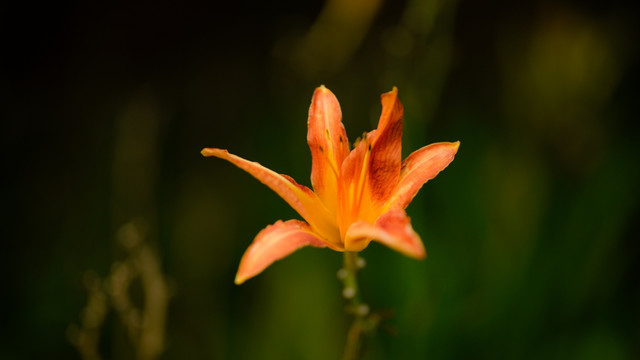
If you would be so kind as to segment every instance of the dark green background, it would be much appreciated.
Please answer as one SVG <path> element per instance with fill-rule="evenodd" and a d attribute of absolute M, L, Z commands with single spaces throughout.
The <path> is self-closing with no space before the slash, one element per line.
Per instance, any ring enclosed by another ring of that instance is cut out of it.
<path fill-rule="evenodd" d="M 638 127 L 638 18 L 620 2 L 545 1 L 383 1 L 366 22 L 368 1 L 345 10 L 342 17 L 320 16 L 324 2 L 210 4 L 135 2 L 25 4 L 11 1 L 1 6 L 2 68 L 3 227 L 0 357 L 4 359 L 63 359 L 79 357 L 66 338 L 69 325 L 77 322 L 88 298 L 81 281 L 87 269 L 106 277 L 112 263 L 126 256 L 114 239 L 118 228 L 135 217 L 149 224 L 148 242 L 156 248 L 174 292 L 168 311 L 165 359 L 337 359 L 341 354 L 348 324 L 335 274 L 342 261 L 340 252 L 304 248 L 238 288 L 232 283 L 241 255 L 258 231 L 277 220 L 297 218 L 284 202 L 259 183 L 224 161 L 199 156 L 204 146 L 224 148 L 309 184 L 310 158 L 306 143 L 306 117 L 313 89 L 324 83 L 341 101 L 346 129 L 351 141 L 375 127 L 380 110 L 379 95 L 397 85 L 405 107 L 403 155 L 435 141 L 462 141 L 455 162 L 425 186 L 407 210 L 430 255 L 425 261 L 414 261 L 375 243 L 361 253 L 368 264 L 361 277 L 363 297 L 375 309 L 393 308 L 395 315 L 373 341 L 366 359 L 636 359 L 640 357 L 639 235 L 640 135 Z M 104 323 L 100 350 L 107 359 L 133 358 L 116 316 L 110 314 Z"/>

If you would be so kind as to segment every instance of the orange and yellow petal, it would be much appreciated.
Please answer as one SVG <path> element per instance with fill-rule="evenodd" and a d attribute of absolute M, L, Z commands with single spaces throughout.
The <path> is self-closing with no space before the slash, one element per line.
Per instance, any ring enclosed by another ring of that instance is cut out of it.
<path fill-rule="evenodd" d="M 259 233 L 244 254 L 241 260 L 237 274 L 235 278 L 235 283 L 240 284 L 248 279 L 257 275 L 274 262 L 285 257 L 304 246 L 325 247 L 327 244 L 318 237 L 312 230 L 308 224 L 298 220 L 290 220 L 286 221 L 279 221 L 274 224 L 267 227 Z"/>
<path fill-rule="evenodd" d="M 315 90 L 309 112 L 307 141 L 311 151 L 312 159 L 311 181 L 314 190 L 330 211 L 335 213 L 337 205 L 338 180 L 342 163 L 349 151 L 348 139 L 342 121 L 342 116 L 340 106 L 337 99 L 333 93 L 322 85 Z"/>
<path fill-rule="evenodd" d="M 382 111 L 377 129 L 372 141 L 370 163 L 368 169 L 368 176 L 369 188 L 371 192 L 371 198 L 376 205 L 380 206 L 386 202 L 399 180 L 401 168 L 401 147 L 402 127 L 403 107 L 397 96 L 397 89 L 395 86 L 392 91 L 386 93 L 381 95 Z"/>
<path fill-rule="evenodd" d="M 403 108 L 397 96 L 397 88 L 393 87 L 393 91 L 381 95 L 382 113 L 378 124 L 378 128 L 364 135 L 344 161 L 342 165 L 342 179 L 344 191 L 340 193 L 338 222 L 343 238 L 349 225 L 353 222 L 360 220 L 371 223 L 384 211 L 383 207 L 398 183 L 401 171 L 401 145 Z"/>
<path fill-rule="evenodd" d="M 453 161 L 454 157 L 457 152 L 460 143 L 459 142 L 447 142 L 435 143 L 424 147 L 410 154 L 403 162 L 399 182 L 387 204 L 386 209 L 400 208 L 403 209 L 407 207 L 425 182 L 433 178 Z"/>
<path fill-rule="evenodd" d="M 360 221 L 353 223 L 347 232 L 345 242 L 346 251 L 360 251 L 366 247 L 371 240 L 379 242 L 407 256 L 418 259 L 422 259 L 426 257 L 426 252 L 423 244 L 419 236 L 413 229 L 410 222 L 410 219 L 402 209 L 393 209 L 381 215 L 373 225 L 364 221 Z"/>
<path fill-rule="evenodd" d="M 297 183 L 290 177 L 286 175 L 279 174 L 255 162 L 250 161 L 229 153 L 227 150 L 212 148 L 204 148 L 201 153 L 205 156 L 214 156 L 228 161 L 250 174 L 278 194 L 282 198 L 310 224 L 318 234 L 327 240 L 336 244 L 336 246 L 340 246 L 339 234 L 334 215 L 329 212 L 313 191 L 306 187 Z"/>

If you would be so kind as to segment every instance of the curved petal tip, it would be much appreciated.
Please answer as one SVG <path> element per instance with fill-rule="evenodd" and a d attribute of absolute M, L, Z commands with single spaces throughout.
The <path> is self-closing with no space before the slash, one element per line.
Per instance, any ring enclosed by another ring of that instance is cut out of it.
<path fill-rule="evenodd" d="M 286 221 L 279 221 L 272 225 L 268 226 L 259 233 L 246 251 L 241 260 L 237 274 L 234 281 L 238 285 L 257 275 L 274 262 L 283 258 L 302 247 L 310 245 L 316 247 L 325 247 L 326 245 L 311 229 L 309 225 L 301 221 L 295 220 L 290 220 Z"/>
<path fill-rule="evenodd" d="M 346 234 L 346 246 L 350 247 L 349 251 L 360 251 L 368 245 L 369 241 L 374 240 L 379 242 L 409 257 L 420 260 L 426 258 L 426 252 L 421 239 L 411 226 L 410 219 L 402 209 L 394 209 L 382 215 L 373 225 L 363 221 L 358 221 L 351 225 Z"/>
<path fill-rule="evenodd" d="M 206 157 L 214 156 L 219 157 L 223 154 L 228 154 L 228 151 L 226 150 L 214 148 L 204 148 L 201 150 L 201 154 Z"/>

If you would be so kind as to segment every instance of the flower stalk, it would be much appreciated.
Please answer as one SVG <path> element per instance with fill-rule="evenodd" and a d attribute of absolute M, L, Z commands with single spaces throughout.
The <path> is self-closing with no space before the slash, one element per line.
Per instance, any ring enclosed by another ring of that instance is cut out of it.
<path fill-rule="evenodd" d="M 347 336 L 343 360 L 352 360 L 360 358 L 363 337 L 371 334 L 377 325 L 375 318 L 369 316 L 370 308 L 366 303 L 362 302 L 357 281 L 357 272 L 365 266 L 365 262 L 363 258 L 358 256 L 357 252 L 347 252 L 344 252 L 344 267 L 338 271 L 338 276 L 343 284 L 342 296 L 348 301 L 345 311 L 353 316 L 353 321 L 348 331 Z"/>

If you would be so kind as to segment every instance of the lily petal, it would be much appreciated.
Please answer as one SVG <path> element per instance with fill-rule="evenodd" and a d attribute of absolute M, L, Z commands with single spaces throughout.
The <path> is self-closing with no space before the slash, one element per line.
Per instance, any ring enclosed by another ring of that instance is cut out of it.
<path fill-rule="evenodd" d="M 257 275 L 274 262 L 287 256 L 300 248 L 309 245 L 316 247 L 325 247 L 326 245 L 311 229 L 309 225 L 299 220 L 289 220 L 284 222 L 280 221 L 263 229 L 256 237 L 244 254 L 241 260 L 237 274 L 234 282 L 239 285 L 248 279 Z"/>
<path fill-rule="evenodd" d="M 392 91 L 386 93 L 381 95 L 382 111 L 378 126 L 372 144 L 368 179 L 370 187 L 372 200 L 378 205 L 382 205 L 386 202 L 396 186 L 400 177 L 401 167 L 401 147 L 402 127 L 403 107 L 400 101 L 397 97 L 398 90 L 395 86 Z"/>
<path fill-rule="evenodd" d="M 367 217 L 361 211 L 362 203 L 370 204 L 370 196 L 369 191 L 364 189 L 368 186 L 367 181 L 368 170 L 370 155 L 370 141 L 375 135 L 375 129 L 358 140 L 354 148 L 346 158 L 342 164 L 342 178 L 343 186 L 339 187 L 338 202 L 339 200 L 338 215 L 337 217 L 342 237 L 343 237 L 351 223 L 359 219 L 367 218 L 371 221 L 375 221 L 375 215 L 373 218 Z M 365 210 L 372 208 L 365 206 Z"/>
<path fill-rule="evenodd" d="M 341 169 L 341 164 L 349 152 L 347 135 L 341 120 L 342 116 L 340 106 L 334 94 L 324 86 L 320 86 L 315 90 L 309 111 L 307 140 L 312 156 L 311 182 L 314 190 L 330 211 L 335 212 L 337 204 L 337 194 L 339 173 Z"/>
<path fill-rule="evenodd" d="M 297 183 L 290 176 L 279 174 L 255 162 L 250 161 L 229 153 L 227 150 L 214 148 L 205 148 L 200 152 L 205 156 L 214 156 L 228 161 L 250 174 L 278 194 L 282 198 L 308 222 L 313 227 L 316 232 L 327 240 L 340 246 L 339 233 L 333 216 L 328 211 L 315 193 L 305 186 Z"/>
<path fill-rule="evenodd" d="M 347 251 L 359 251 L 365 248 L 371 240 L 377 241 L 407 256 L 418 259 L 422 259 L 426 257 L 426 252 L 419 236 L 413 229 L 410 223 L 410 219 L 403 209 L 393 209 L 380 216 L 374 225 L 368 223 L 364 221 L 358 221 L 352 224 L 347 232 L 345 242 L 345 247 Z"/>
<path fill-rule="evenodd" d="M 399 182 L 387 204 L 386 209 L 399 208 L 403 209 L 407 207 L 424 183 L 433 178 L 448 165 L 453 160 L 461 142 L 457 141 L 452 143 L 448 142 L 435 143 L 424 147 L 410 154 L 403 162 Z"/>
<path fill-rule="evenodd" d="M 339 207 L 338 220 L 342 236 L 347 231 L 346 227 L 358 219 L 371 223 L 384 212 L 383 206 L 392 194 L 398 183 L 401 171 L 401 144 L 403 108 L 397 97 L 397 88 L 393 87 L 393 90 L 381 96 L 382 112 L 377 129 L 363 135 L 349 155 L 345 159 L 342 165 L 342 177 L 345 189 L 338 196 L 343 205 Z"/>

